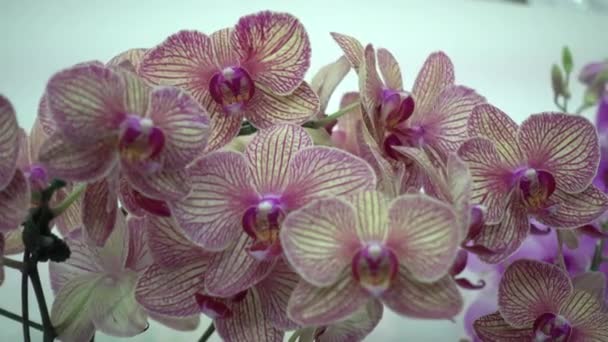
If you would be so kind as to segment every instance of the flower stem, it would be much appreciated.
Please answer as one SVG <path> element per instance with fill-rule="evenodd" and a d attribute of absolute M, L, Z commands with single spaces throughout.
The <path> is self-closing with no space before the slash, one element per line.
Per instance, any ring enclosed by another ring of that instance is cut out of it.
<path fill-rule="evenodd" d="M 87 184 L 84 183 L 77 185 L 75 189 L 56 207 L 52 209 L 54 216 L 56 217 L 60 215 L 76 201 L 84 191 L 86 189 L 86 185 Z"/>
<path fill-rule="evenodd" d="M 23 271 L 25 266 L 24 266 L 23 262 L 4 257 L 2 257 L 3 259 L 3 265 L 9 268 L 15 269 L 21 271 Z"/>
<path fill-rule="evenodd" d="M 28 268 L 28 272 L 32 283 L 38 304 L 43 326 L 44 327 L 43 334 L 43 342 L 51 342 L 56 338 L 56 334 L 52 325 L 49 314 L 47 305 L 41 283 L 40 278 L 37 267 L 37 262 L 36 258 L 32 258 Z"/>
<path fill-rule="evenodd" d="M 556 231 L 557 240 L 558 248 L 558 254 L 560 266 L 563 270 L 567 272 L 563 251 L 563 238 L 559 231 Z"/>
<path fill-rule="evenodd" d="M 355 102 L 333 113 L 318 120 L 311 121 L 307 122 L 302 125 L 303 127 L 312 128 L 319 128 L 324 127 L 345 114 L 354 109 L 358 107 L 360 104 L 359 102 Z"/>
<path fill-rule="evenodd" d="M 29 309 L 28 294 L 29 290 L 28 285 L 28 273 L 25 267 L 22 273 L 21 292 L 21 297 L 23 325 L 23 332 L 24 342 L 30 342 L 31 340 L 29 326 L 30 325 L 25 322 L 29 322 Z M 26 264 L 29 262 L 29 253 L 26 249 L 23 259 L 23 263 Z"/>
<path fill-rule="evenodd" d="M 204 333 L 199 340 L 199 342 L 207 342 L 210 337 L 212 336 L 215 331 L 215 327 L 213 321 L 208 327 Z"/>
<path fill-rule="evenodd" d="M 27 324 L 28 326 L 43 332 L 43 327 L 41 324 L 34 322 L 24 320 L 22 317 L 16 314 L 4 309 L 0 308 L 0 316 L 3 316 L 25 325 Z"/>

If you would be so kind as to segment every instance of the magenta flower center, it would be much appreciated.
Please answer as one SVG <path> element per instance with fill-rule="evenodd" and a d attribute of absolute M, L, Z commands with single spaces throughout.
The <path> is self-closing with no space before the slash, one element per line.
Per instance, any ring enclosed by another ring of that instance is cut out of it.
<path fill-rule="evenodd" d="M 380 105 L 380 113 L 381 119 L 384 123 L 387 130 L 390 131 L 396 130 L 397 126 L 405 122 L 414 112 L 415 105 L 413 97 L 408 93 L 395 91 L 390 89 L 385 89 L 382 93 L 382 101 Z"/>
<path fill-rule="evenodd" d="M 48 178 L 48 174 L 46 169 L 43 165 L 37 164 L 31 164 L 25 174 L 28 178 L 33 190 L 36 191 L 40 191 L 47 187 L 49 179 Z"/>
<path fill-rule="evenodd" d="M 150 118 L 144 118 L 134 115 L 128 115 L 121 125 L 119 145 L 120 152 L 123 159 L 129 162 L 134 163 L 142 162 L 155 157 L 162 151 L 165 143 L 165 136 L 161 129 L 155 126 Z"/>
<path fill-rule="evenodd" d="M 534 342 L 564 342 L 569 340 L 572 328 L 567 320 L 562 316 L 551 313 L 545 313 L 537 318 L 533 325 L 534 337 Z"/>
<path fill-rule="evenodd" d="M 245 106 L 253 97 L 255 90 L 254 81 L 244 68 L 236 67 L 228 67 L 214 74 L 211 79 L 209 85 L 209 90 L 212 97 L 215 101 L 222 106 L 226 114 L 235 114 L 241 112 Z"/>
<path fill-rule="evenodd" d="M 518 177 L 518 184 L 521 196 L 524 203 L 529 209 L 536 210 L 547 209 L 547 201 L 556 189 L 556 183 L 554 177 L 548 171 L 539 170 L 528 168 L 517 173 Z"/>
<path fill-rule="evenodd" d="M 243 230 L 254 240 L 248 250 L 250 254 L 257 259 L 264 260 L 275 257 L 281 254 L 282 250 L 280 245 L 279 236 L 280 225 L 285 215 L 283 206 L 280 197 L 272 196 L 266 196 L 259 201 L 256 205 L 249 208 L 243 216 Z"/>
<path fill-rule="evenodd" d="M 379 296 L 390 287 L 391 282 L 398 272 L 398 262 L 394 253 L 383 245 L 379 243 L 370 243 L 359 250 L 355 255 L 352 261 L 352 272 L 354 277 L 359 283 L 363 287 L 371 294 L 375 296 Z"/>

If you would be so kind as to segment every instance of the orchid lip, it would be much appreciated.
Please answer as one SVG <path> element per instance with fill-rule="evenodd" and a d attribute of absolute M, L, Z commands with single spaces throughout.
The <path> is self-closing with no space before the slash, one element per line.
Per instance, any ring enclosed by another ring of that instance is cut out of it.
<path fill-rule="evenodd" d="M 353 258 L 351 266 L 353 276 L 357 282 L 373 296 L 379 296 L 389 288 L 398 271 L 399 264 L 397 258 L 393 252 L 381 243 L 371 242 L 360 249 Z"/>
<path fill-rule="evenodd" d="M 162 151 L 165 144 L 165 136 L 161 129 L 155 126 L 153 122 L 150 118 L 143 118 L 132 114 L 126 116 L 120 126 L 120 133 L 119 146 L 122 157 L 129 162 L 141 162 L 156 157 Z"/>
<path fill-rule="evenodd" d="M 551 313 L 544 313 L 535 320 L 533 327 L 534 337 L 534 342 L 555 342 L 568 341 L 572 330 L 570 323 L 562 316 Z"/>
<path fill-rule="evenodd" d="M 238 66 L 231 66 L 215 73 L 210 80 L 209 87 L 210 94 L 214 101 L 222 106 L 226 114 L 236 114 L 242 111 L 248 102 L 253 98 L 255 91 L 254 81 L 246 70 Z"/>
<path fill-rule="evenodd" d="M 530 209 L 537 211 L 549 210 L 550 212 L 556 209 L 547 206 L 547 201 L 556 189 L 556 183 L 552 174 L 546 171 L 530 168 L 518 171 L 514 175 L 517 179 L 520 195 L 525 205 Z"/>

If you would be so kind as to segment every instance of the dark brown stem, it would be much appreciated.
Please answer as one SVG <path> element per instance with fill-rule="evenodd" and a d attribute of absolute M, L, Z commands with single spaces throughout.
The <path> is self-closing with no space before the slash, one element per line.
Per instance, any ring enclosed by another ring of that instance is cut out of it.
<path fill-rule="evenodd" d="M 41 283 L 37 267 L 37 260 L 33 259 L 30 263 L 28 270 L 32 284 L 37 300 L 44 330 L 43 331 L 43 342 L 51 342 L 55 340 L 56 334 L 52 325 L 49 314 L 47 305 Z"/>
<path fill-rule="evenodd" d="M 204 333 L 199 340 L 199 342 L 207 342 L 208 340 L 213 334 L 215 330 L 215 327 L 213 321 L 208 327 Z"/>
<path fill-rule="evenodd" d="M 26 322 L 30 321 L 29 320 L 29 309 L 28 294 L 29 290 L 28 285 L 28 273 L 26 270 L 22 272 L 21 293 L 22 314 L 23 324 L 23 332 L 24 342 L 30 342 L 31 340 L 29 326 Z M 29 261 L 29 251 L 26 250 L 24 253 L 23 262 L 26 265 Z"/>

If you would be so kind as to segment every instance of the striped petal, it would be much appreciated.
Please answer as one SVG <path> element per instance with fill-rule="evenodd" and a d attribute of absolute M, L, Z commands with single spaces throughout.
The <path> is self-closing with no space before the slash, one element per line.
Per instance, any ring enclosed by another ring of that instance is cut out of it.
<path fill-rule="evenodd" d="M 592 342 L 603 341 L 608 340 L 608 314 L 604 313 L 599 313 L 586 320 L 584 324 L 580 324 L 576 326 L 571 336 L 574 341 L 588 342 Z"/>
<path fill-rule="evenodd" d="M 310 325 L 319 326 L 330 324 L 345 319 L 367 303 L 372 300 L 369 294 L 361 287 L 357 283 L 352 277 L 350 268 L 342 271 L 336 281 L 332 285 L 325 287 L 317 287 L 305 281 L 300 281 L 294 290 L 288 304 L 288 314 L 291 319 L 304 326 Z"/>
<path fill-rule="evenodd" d="M 563 304 L 560 310 L 560 314 L 569 321 L 569 323 L 577 329 L 577 330 L 584 331 L 588 328 L 596 328 L 597 319 L 598 315 L 602 313 L 604 303 L 603 299 L 599 299 L 592 294 L 585 291 L 575 291 Z M 603 328 L 605 334 L 608 334 L 608 327 Z"/>
<path fill-rule="evenodd" d="M 165 268 L 155 263 L 150 266 L 139 278 L 135 290 L 135 295 L 137 302 L 147 310 L 152 312 L 170 316 L 185 317 L 200 313 L 200 308 L 195 299 L 195 294 L 203 291 L 204 287 L 203 280 L 203 276 L 206 268 L 207 260 L 198 258 L 192 259 L 190 263 L 182 267 L 170 268 Z"/>
<path fill-rule="evenodd" d="M 237 136 L 242 124 L 242 116 L 228 116 L 223 113 L 210 111 L 211 115 L 211 129 L 206 150 L 207 151 L 214 151 L 226 145 Z"/>
<path fill-rule="evenodd" d="M 450 201 L 454 207 L 454 210 L 462 230 L 458 240 L 460 241 L 467 235 L 470 223 L 471 207 L 470 209 L 471 200 L 472 176 L 467 164 L 460 159 L 457 154 L 450 154 L 448 158 L 447 167 L 447 180 L 450 196 Z"/>
<path fill-rule="evenodd" d="M 529 220 L 525 209 L 515 200 L 511 200 L 506 208 L 504 217 L 500 223 L 493 225 L 488 225 L 484 226 L 479 234 L 475 239 L 475 244 L 483 246 L 493 251 L 493 254 L 489 254 L 477 255 L 481 260 L 487 263 L 495 264 L 504 260 L 518 250 L 525 239 L 528 235 L 529 229 Z"/>
<path fill-rule="evenodd" d="M 38 108 L 37 115 L 36 119 L 39 120 L 43 130 L 46 135 L 49 136 L 53 135 L 57 130 L 57 125 L 54 120 L 49 107 L 48 100 L 48 96 L 45 92 L 41 97 L 38 104 Z"/>
<path fill-rule="evenodd" d="M 388 50 L 380 47 L 377 51 L 378 66 L 385 84 L 391 89 L 396 90 L 400 90 L 403 88 L 402 77 L 399 65 L 395 58 Z"/>
<path fill-rule="evenodd" d="M 520 163 L 522 156 L 517 140 L 518 125 L 505 113 L 496 107 L 489 104 L 482 104 L 474 107 L 468 122 L 468 135 L 471 137 L 479 136 L 488 138 L 493 142 L 498 153 L 502 160 L 506 162 L 510 165 L 516 166 Z"/>
<path fill-rule="evenodd" d="M 115 225 L 117 213 L 117 195 L 113 187 L 114 183 L 105 178 L 96 182 L 88 184 L 84 194 L 82 205 L 82 219 L 84 228 L 88 236 L 95 245 L 99 246 L 103 246 L 111 234 Z"/>
<path fill-rule="evenodd" d="M 288 168 L 296 153 L 305 147 L 312 146 L 312 140 L 303 128 L 294 125 L 282 124 L 260 131 L 247 146 L 245 155 L 253 173 L 253 182 L 259 192 L 263 194 L 276 193 L 280 193 L 287 185 L 290 179 L 289 178 Z"/>
<path fill-rule="evenodd" d="M 143 172 L 135 168 L 130 166 L 123 162 L 121 170 L 124 176 L 133 188 L 145 196 L 153 199 L 164 200 L 177 200 L 185 197 L 189 194 L 191 187 L 188 173 L 185 169 L 171 170 L 162 169 L 156 172 L 151 173 Z"/>
<path fill-rule="evenodd" d="M 4 255 L 11 255 L 24 253 L 23 252 L 25 248 L 22 239 L 22 228 L 20 227 L 19 229 L 10 231 L 3 234 L 5 243 L 4 248 Z"/>
<path fill-rule="evenodd" d="M 156 47 L 147 51 L 142 60 L 139 69 L 139 74 L 151 83 L 176 86 L 185 90 L 202 103 L 201 99 L 208 91 L 209 80 L 218 69 L 214 64 L 211 42 L 210 38 L 201 32 L 184 30 L 173 34 Z"/>
<path fill-rule="evenodd" d="M 275 259 L 261 261 L 251 256 L 247 250 L 253 240 L 244 232 L 241 232 L 236 242 L 227 249 L 219 253 L 215 253 L 210 262 L 205 278 L 205 290 L 209 295 L 217 297 L 228 297 L 233 296 L 255 285 L 268 276 L 276 263 Z"/>
<path fill-rule="evenodd" d="M 66 284 L 56 296 L 51 309 L 50 317 L 58 339 L 68 342 L 88 341 L 95 335 L 95 329 L 87 309 L 88 300 L 95 288 L 95 283 L 101 280 L 101 277 L 97 275 L 87 275 L 89 276 L 79 277 Z"/>
<path fill-rule="evenodd" d="M 189 196 L 181 200 L 169 203 L 173 214 L 177 221 L 188 237 L 201 246 L 206 249 L 219 251 L 227 248 L 229 244 L 237 239 L 242 226 L 242 216 L 247 208 L 257 202 L 257 195 L 251 184 L 251 174 L 242 154 L 233 152 L 214 152 L 200 159 L 188 169 L 192 184 L 192 190 Z"/>
<path fill-rule="evenodd" d="M 439 201 L 423 195 L 402 195 L 391 202 L 389 213 L 389 232 L 387 240 L 387 244 L 396 254 L 401 264 L 407 268 L 415 279 L 429 282 L 438 280 L 447 273 L 456 256 L 459 232 L 454 226 L 456 215 L 450 207 Z"/>
<path fill-rule="evenodd" d="M 141 218 L 128 215 L 127 218 L 128 248 L 128 252 L 127 259 L 125 264 L 126 268 L 130 269 L 137 272 L 142 272 L 153 263 L 153 258 L 150 251 L 147 233 L 148 229 L 151 229 L 149 222 L 146 218 Z"/>
<path fill-rule="evenodd" d="M 89 182 L 98 180 L 108 175 L 113 168 L 117 165 L 118 157 L 116 150 L 109 144 L 100 143 L 93 145 L 82 146 L 68 142 L 60 134 L 55 134 L 48 139 L 46 144 L 41 147 L 39 155 L 39 161 L 46 169 L 49 174 L 54 177 L 66 180 Z"/>
<path fill-rule="evenodd" d="M 552 210 L 545 214 L 536 215 L 536 218 L 543 223 L 554 228 L 577 228 L 593 221 L 605 213 L 608 208 L 608 196 L 591 184 L 584 192 L 572 194 L 556 189 L 549 199 L 551 203 L 550 206 L 554 206 L 556 210 Z"/>
<path fill-rule="evenodd" d="M 4 96 L 0 95 L 0 180 L 0 190 L 7 186 L 12 179 L 16 168 L 16 163 L 19 151 L 19 128 L 15 112 L 10 102 Z"/>
<path fill-rule="evenodd" d="M 516 342 L 534 340 L 534 333 L 531 326 L 520 328 L 513 327 L 506 322 L 499 312 L 498 312 L 481 317 L 475 321 L 473 326 L 477 337 L 484 341 Z"/>
<path fill-rule="evenodd" d="M 142 217 L 146 215 L 146 212 L 141 206 L 137 199 L 137 194 L 135 190 L 130 186 L 128 181 L 124 177 L 120 177 L 118 191 L 120 202 L 125 210 L 130 214 L 138 217 Z"/>
<path fill-rule="evenodd" d="M 523 259 L 514 262 L 507 268 L 500 283 L 498 297 L 499 310 L 505 320 L 514 327 L 522 328 L 531 326 L 538 317 L 545 313 L 559 313 L 560 307 L 566 303 L 573 291 L 573 287 L 568 275 L 557 266 L 543 262 L 532 260 Z"/>
<path fill-rule="evenodd" d="M 579 274 L 572 278 L 574 289 L 576 291 L 584 291 L 593 295 L 598 299 L 603 300 L 606 289 L 606 276 L 604 273 L 596 271 L 590 271 Z"/>
<path fill-rule="evenodd" d="M 195 159 L 205 147 L 208 138 L 210 121 L 206 111 L 189 95 L 177 88 L 171 87 L 156 88 L 151 94 L 149 110 L 147 114 L 152 120 L 155 126 L 161 129 L 164 135 L 164 143 L 163 148 L 159 155 L 163 163 L 164 168 L 179 169 L 183 168 Z"/>
<path fill-rule="evenodd" d="M 283 196 L 290 207 L 295 208 L 305 204 L 312 200 L 328 196 L 344 196 L 367 190 L 374 190 L 376 186 L 376 178 L 372 169 L 365 161 L 347 152 L 333 148 L 320 146 L 302 149 L 295 154 L 289 163 L 288 176 L 288 184 Z"/>
<path fill-rule="evenodd" d="M 319 99 L 308 83 L 302 82 L 290 95 L 277 95 L 262 87 L 258 87 L 256 92 L 248 105 L 246 116 L 253 125 L 258 128 L 268 128 L 274 125 L 285 123 L 301 124 L 318 112 L 319 106 Z"/>
<path fill-rule="evenodd" d="M 355 341 L 363 341 L 365 337 L 371 333 L 374 328 L 378 325 L 383 315 L 383 305 L 378 301 L 375 300 L 370 302 L 356 311 L 350 316 L 344 320 L 327 326 L 323 333 L 317 337 L 317 342 L 332 342 Z"/>
<path fill-rule="evenodd" d="M 270 274 L 255 287 L 262 303 L 264 314 L 275 328 L 282 330 L 292 330 L 298 327 L 298 324 L 294 322 L 288 317 L 287 312 L 288 301 L 291 295 L 301 278 L 297 275 L 285 261 L 279 260 Z"/>
<path fill-rule="evenodd" d="M 28 158 L 28 162 L 36 162 L 39 160 L 38 155 L 41 147 L 45 144 L 48 137 L 44 130 L 39 117 L 37 117 L 33 124 L 32 128 L 28 137 L 28 145 L 27 143 L 28 151 L 27 150 Z"/>
<path fill-rule="evenodd" d="M 114 70 L 122 79 L 124 86 L 123 104 L 121 117 L 117 118 L 119 126 L 124 117 L 124 114 L 134 114 L 140 116 L 144 116 L 148 110 L 151 88 L 144 80 L 133 73 L 120 68 Z"/>
<path fill-rule="evenodd" d="M 357 236 L 362 243 L 377 241 L 377 242 L 386 240 L 389 233 L 388 209 L 389 205 L 388 201 L 382 193 L 377 191 L 362 191 L 348 197 L 348 201 L 353 205 L 356 211 L 356 217 L 357 219 L 355 227 Z"/>
<path fill-rule="evenodd" d="M 128 255 L 129 238 L 125 215 L 116 215 L 115 225 L 111 234 L 102 247 L 96 247 L 93 243 L 88 235 L 86 230 L 82 231 L 82 238 L 89 250 L 89 258 L 93 259 L 98 266 L 103 269 L 104 273 L 108 273 L 114 275 L 123 274 L 126 269 L 126 263 Z"/>
<path fill-rule="evenodd" d="M 512 178 L 511 173 L 512 172 L 502 160 L 493 142 L 485 138 L 477 137 L 470 139 L 463 143 L 459 149 L 458 154 L 463 161 L 468 163 L 472 178 L 472 186 L 471 203 L 486 205 L 487 211 L 486 222 L 492 224 L 500 222 L 504 214 L 505 208 L 510 196 L 511 187 L 508 182 Z"/>
<path fill-rule="evenodd" d="M 232 315 L 227 318 L 214 320 L 214 324 L 220 337 L 226 341 L 256 341 L 279 342 L 283 341 L 284 332 L 274 327 L 263 309 L 263 304 L 262 299 L 255 290 L 249 290 L 242 301 L 236 303 L 230 307 Z"/>
<path fill-rule="evenodd" d="M 12 230 L 18 229 L 25 220 L 28 214 L 30 205 L 30 187 L 28 181 L 20 170 L 17 170 L 14 174 L 11 181 L 4 189 L 0 191 L 0 233 L 6 233 Z"/>
<path fill-rule="evenodd" d="M 84 196 L 79 196 L 60 216 L 55 219 L 55 223 L 58 229 L 64 237 L 69 236 L 71 232 L 77 229 L 83 228 L 82 205 Z M 59 190 L 55 193 L 55 200 L 60 203 L 70 194 L 74 187 L 69 185 Z"/>
<path fill-rule="evenodd" d="M 290 213 L 282 224 L 280 235 L 282 248 L 287 259 L 294 269 L 308 282 L 317 286 L 328 286 L 335 282 L 340 273 L 351 261 L 359 246 L 359 241 L 356 234 L 357 219 L 356 212 L 352 205 L 336 198 L 332 198 L 315 201 L 299 210 Z"/>
<path fill-rule="evenodd" d="M 344 52 L 344 56 L 347 58 L 354 70 L 358 73 L 360 67 L 363 62 L 364 47 L 357 39 L 351 36 L 346 35 L 334 32 L 331 33 L 333 38 Z"/>
<path fill-rule="evenodd" d="M 105 64 L 108 66 L 119 67 L 124 69 L 133 73 L 137 73 L 142 60 L 145 53 L 146 53 L 147 49 L 143 48 L 132 48 L 121 53 L 117 55 L 111 59 Z"/>
<path fill-rule="evenodd" d="M 474 107 L 484 102 L 484 98 L 471 89 L 463 86 L 450 86 L 441 92 L 433 106 L 431 111 L 418 120 L 413 120 L 418 122 L 429 131 L 434 132 L 435 137 L 430 139 L 436 140 L 435 145 L 443 155 L 447 155 L 448 153 L 457 151 L 460 145 L 468 138 L 467 129 L 467 122 Z"/>
<path fill-rule="evenodd" d="M 410 276 L 402 265 L 396 277 L 391 284 L 391 288 L 382 295 L 382 300 L 387 306 L 398 314 L 414 318 L 433 319 L 453 319 L 462 310 L 463 304 L 463 299 L 456 285 L 450 276 L 446 276 L 435 282 L 429 283 L 423 283 L 416 280 Z"/>
<path fill-rule="evenodd" d="M 55 74 L 48 82 L 46 92 L 49 109 L 56 124 L 61 133 L 72 142 L 78 144 L 89 144 L 117 135 L 120 123 L 126 114 L 125 104 L 127 89 L 123 78 L 117 73 L 97 63 L 88 63 L 78 65 Z M 144 115 L 136 112 L 135 114 Z"/>
<path fill-rule="evenodd" d="M 161 267 L 170 269 L 186 267 L 192 260 L 202 260 L 209 259 L 210 254 L 205 252 L 186 237 L 183 232 L 175 223 L 171 218 L 165 218 L 150 216 L 146 218 L 149 226 L 147 230 L 147 241 L 153 261 Z"/>
<path fill-rule="evenodd" d="M 163 315 L 156 313 L 152 312 L 148 312 L 148 317 L 172 329 L 179 331 L 193 331 L 197 329 L 200 325 L 200 314 L 196 314 L 191 316 L 183 317 L 175 317 Z"/>
<path fill-rule="evenodd" d="M 294 91 L 302 82 L 305 72 L 309 69 L 311 52 L 309 39 L 305 29 L 298 19 L 287 13 L 264 11 L 258 13 L 241 17 L 233 30 L 232 45 L 240 56 L 242 64 L 252 76 L 255 81 L 279 95 L 287 95 Z"/>
<path fill-rule="evenodd" d="M 216 31 L 210 35 L 212 49 L 214 58 L 216 65 L 220 68 L 227 66 L 234 66 L 239 65 L 238 56 L 232 45 L 231 39 L 233 31 L 233 28 L 225 28 L 220 30 Z"/>
<path fill-rule="evenodd" d="M 372 45 L 368 44 L 364 51 L 364 60 L 360 67 L 359 76 L 359 86 L 361 94 L 362 105 L 369 117 L 369 121 L 374 126 L 373 130 L 375 131 L 379 129 L 376 122 L 378 119 L 376 115 L 382 99 L 382 93 L 384 86 L 377 71 L 376 64 L 376 55 Z"/>
<path fill-rule="evenodd" d="M 600 154 L 597 135 L 594 126 L 584 117 L 557 113 L 542 113 L 532 115 L 522 123 L 518 136 L 518 141 L 531 166 L 537 169 L 542 169 L 549 172 L 554 176 L 558 188 L 571 193 L 580 192 L 587 188 L 595 175 L 599 162 Z"/>
<path fill-rule="evenodd" d="M 416 112 L 412 119 L 419 115 L 429 112 L 438 98 L 440 93 L 447 87 L 454 84 L 454 72 L 452 63 L 448 56 L 442 52 L 435 52 L 430 55 L 425 62 L 416 79 L 412 89 L 412 93 L 416 103 Z"/>
<path fill-rule="evenodd" d="M 313 91 L 318 95 L 320 104 L 318 112 L 320 114 L 324 114 L 330 99 L 335 90 L 350 70 L 350 65 L 346 57 L 342 56 L 337 60 L 322 67 L 313 77 L 310 85 Z"/>

